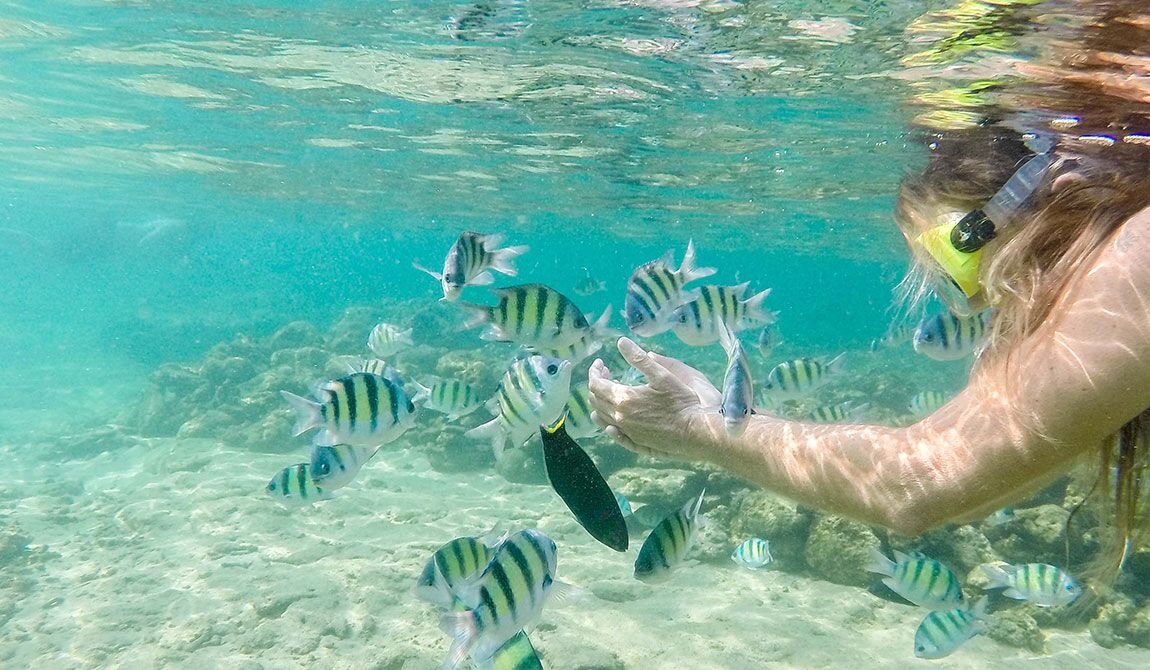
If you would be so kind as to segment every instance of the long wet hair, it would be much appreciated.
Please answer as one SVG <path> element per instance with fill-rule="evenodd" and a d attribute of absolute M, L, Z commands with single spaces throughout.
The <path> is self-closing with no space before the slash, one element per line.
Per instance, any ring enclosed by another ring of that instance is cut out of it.
<path fill-rule="evenodd" d="M 1042 28 L 1039 37 L 1046 47 L 1032 62 L 1016 68 L 1024 76 L 991 86 L 979 81 L 977 105 L 968 97 L 949 96 L 967 103 L 959 112 L 919 114 L 919 119 L 948 121 L 918 128 L 930 151 L 926 168 L 902 182 L 895 216 L 918 260 L 925 260 L 915 240 L 921 232 L 982 206 L 1032 154 L 1024 142 L 1024 133 L 1035 132 L 1054 137 L 1057 161 L 1028 201 L 1018 221 L 985 248 L 980 275 L 983 301 L 994 308 L 987 342 L 975 368 L 1010 357 L 1018 344 L 1051 317 L 1052 309 L 1097 252 L 1130 217 L 1150 205 L 1150 87 L 1135 76 L 1150 77 L 1150 5 L 1143 0 L 1080 1 L 1054 0 L 1004 11 L 1002 4 L 988 5 L 983 30 L 1009 25 L 1017 37 L 1022 20 L 1048 11 L 1080 18 L 1060 28 Z M 1131 548 L 1145 541 L 1150 533 L 1150 487 L 1141 486 L 1150 458 L 1150 411 L 1133 418 L 1116 434 L 1098 446 L 1100 469 L 1098 490 L 1112 509 L 1111 537 L 1087 573 L 1099 582 L 1114 580 Z M 910 294 L 921 294 L 924 263 L 907 283 Z M 937 48 L 930 56 L 941 64 Z M 1025 47 L 1025 37 L 1011 43 Z"/>

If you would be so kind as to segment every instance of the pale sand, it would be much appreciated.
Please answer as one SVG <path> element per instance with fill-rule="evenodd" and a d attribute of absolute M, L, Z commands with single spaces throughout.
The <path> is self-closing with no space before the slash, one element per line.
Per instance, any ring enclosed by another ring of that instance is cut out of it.
<path fill-rule="evenodd" d="M 383 451 L 337 499 L 305 507 L 287 508 L 263 494 L 270 475 L 292 460 L 203 440 L 159 439 L 84 460 L 23 445 L 5 445 L 0 452 L 16 471 L 0 489 L 0 525 L 13 524 L 59 557 L 3 566 L 4 623 L 0 635 L 0 668 L 151 667 L 222 668 L 438 668 L 449 644 L 437 627 L 438 613 L 409 594 L 412 583 L 431 551 L 456 535 L 479 533 L 498 523 L 501 529 L 539 528 L 558 541 L 560 578 L 584 588 L 581 598 L 549 605 L 531 637 L 550 670 L 605 668 L 906 668 L 1150 668 L 1150 649 L 1102 650 L 1084 633 L 1050 632 L 1049 655 L 1039 656 L 977 637 L 945 661 L 920 661 L 912 655 L 913 633 L 924 612 L 884 601 L 863 591 L 770 570 L 751 572 L 731 564 L 685 564 L 661 585 L 636 582 L 630 575 L 641 537 L 624 556 L 598 545 L 576 524 L 550 488 L 509 484 L 494 474 L 444 475 L 431 471 L 416 449 Z M 307 458 L 302 438 L 296 461 Z"/>

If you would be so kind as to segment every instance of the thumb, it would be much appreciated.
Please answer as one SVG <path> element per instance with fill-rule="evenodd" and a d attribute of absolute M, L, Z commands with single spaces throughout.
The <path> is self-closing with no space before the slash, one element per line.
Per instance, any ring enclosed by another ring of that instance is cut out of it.
<path fill-rule="evenodd" d="M 655 357 L 628 338 L 623 337 L 618 340 L 618 350 L 625 360 L 645 376 L 652 388 L 666 392 L 690 391 L 680 380 L 655 359 Z"/>

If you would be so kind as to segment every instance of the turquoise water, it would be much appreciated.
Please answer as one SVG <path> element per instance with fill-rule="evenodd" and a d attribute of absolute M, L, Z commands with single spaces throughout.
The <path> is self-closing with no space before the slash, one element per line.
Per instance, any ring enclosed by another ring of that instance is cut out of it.
<path fill-rule="evenodd" d="M 450 429 L 429 418 L 339 499 L 291 511 L 266 498 L 261 488 L 278 468 L 306 458 L 306 438 L 291 438 L 279 388 L 302 393 L 324 367 L 263 379 L 284 325 L 308 321 L 318 334 L 302 338 L 334 355 L 360 353 L 331 343 L 365 340 L 372 322 L 432 318 L 404 374 L 428 375 L 447 353 L 482 363 L 488 379 L 496 379 L 512 353 L 453 330 L 458 315 L 438 303 L 439 288 L 411 262 L 437 268 L 460 231 L 501 232 L 532 250 L 519 261 L 520 279 L 554 285 L 589 313 L 620 306 L 631 269 L 691 240 L 722 283 L 750 280 L 780 315 L 781 356 L 850 354 L 851 381 L 818 397 L 825 403 L 871 394 L 877 421 L 900 421 L 913 390 L 958 390 L 970 362 L 938 363 L 915 357 L 908 347 L 872 354 L 866 348 L 891 325 L 895 289 L 910 259 L 891 216 L 898 180 L 922 164 L 922 149 L 908 134 L 907 83 L 897 76 L 910 21 L 945 2 L 641 2 L 326 2 L 60 2 L 0 2 L 0 286 L 0 423 L 12 474 L 0 488 L 1 559 L 13 566 L 0 613 L 0 665 L 7 667 L 437 667 L 448 646 L 431 611 L 410 597 L 410 582 L 432 549 L 457 535 L 536 524 L 560 540 L 560 563 L 586 592 L 577 602 L 548 610 L 534 639 L 549 668 L 820 667 L 904 667 L 911 662 L 915 612 L 811 573 L 797 553 L 763 578 L 735 571 L 718 539 L 677 586 L 637 590 L 628 562 L 586 539 L 547 487 L 509 481 L 488 464 L 441 473 L 419 451 Z M 1142 667 L 1145 649 L 1102 649 L 1081 629 L 1049 627 L 1045 650 L 1022 650 L 982 637 L 956 653 L 948 667 Z M 246 377 L 225 380 L 238 399 L 162 398 L 173 369 L 199 376 L 220 343 L 252 368 Z M 726 529 L 748 493 L 740 483 L 711 474 Z M 724 358 L 677 345 L 669 334 L 653 342 L 718 375 Z M 580 298 L 570 292 L 589 272 L 607 291 Z M 622 465 L 627 456 L 601 441 L 596 456 Z M 689 470 L 674 469 L 655 481 L 702 481 Z M 285 384 L 253 391 L 247 377 Z M 228 416 L 205 429 L 207 408 Z M 638 502 L 669 502 L 640 490 Z M 252 437 L 271 418 L 275 431 Z"/>

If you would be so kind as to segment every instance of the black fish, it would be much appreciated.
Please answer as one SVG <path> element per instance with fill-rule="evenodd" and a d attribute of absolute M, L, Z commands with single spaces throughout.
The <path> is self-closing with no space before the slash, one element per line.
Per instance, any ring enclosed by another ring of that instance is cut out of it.
<path fill-rule="evenodd" d="M 613 493 L 589 456 L 564 430 L 564 417 L 552 426 L 541 426 L 540 430 L 547 473 L 553 487 L 579 522 L 596 540 L 617 551 L 624 552 L 628 549 L 629 536 L 624 518 Z"/>

